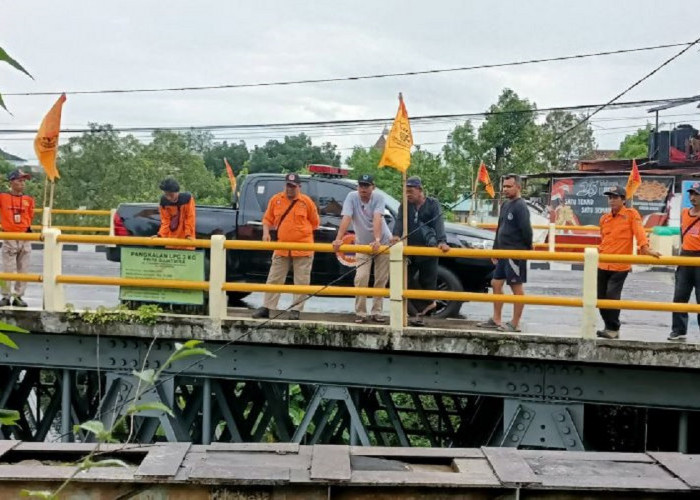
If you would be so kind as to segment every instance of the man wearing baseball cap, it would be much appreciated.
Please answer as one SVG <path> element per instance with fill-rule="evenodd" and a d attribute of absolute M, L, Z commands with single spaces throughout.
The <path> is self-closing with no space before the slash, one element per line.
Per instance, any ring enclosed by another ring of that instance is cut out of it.
<path fill-rule="evenodd" d="M 31 231 L 31 223 L 34 215 L 35 203 L 34 198 L 24 194 L 26 180 L 32 178 L 29 174 L 17 169 L 6 175 L 10 185 L 10 192 L 0 193 L 0 222 L 3 231 L 24 233 Z M 7 273 L 26 273 L 29 267 L 31 248 L 31 241 L 4 240 L 2 244 L 2 255 L 3 271 Z M 14 281 L 14 293 L 12 293 L 12 282 L 5 280 L 2 284 L 2 299 L 0 299 L 0 306 L 6 306 L 27 307 L 27 303 L 22 298 L 26 288 L 26 282 Z"/>
<path fill-rule="evenodd" d="M 285 178 L 285 190 L 276 194 L 270 199 L 262 221 L 263 225 L 263 241 L 272 242 L 271 229 L 277 229 L 277 240 L 281 242 L 314 243 L 313 231 L 318 228 L 320 221 L 316 206 L 309 196 L 301 193 L 301 179 L 297 173 L 288 173 Z M 309 285 L 313 260 L 313 250 L 275 250 L 267 279 L 267 284 L 283 284 L 291 266 L 295 285 Z M 251 317 L 258 319 L 269 318 L 270 310 L 276 309 L 279 301 L 280 293 L 265 293 L 263 306 L 257 309 Z M 307 296 L 302 294 L 294 294 L 289 319 L 298 320 L 303 309 Z"/>
<path fill-rule="evenodd" d="M 368 286 L 371 272 L 372 264 L 374 264 L 374 288 L 385 288 L 388 281 L 390 260 L 388 252 L 377 253 L 381 245 L 388 245 L 392 236 L 384 217 L 385 203 L 383 196 L 375 191 L 374 178 L 368 174 L 362 174 L 358 179 L 358 190 L 348 194 L 344 201 L 341 214 L 342 218 L 333 246 L 337 253 L 343 242 L 343 238 L 352 222 L 355 235 L 355 244 L 362 245 L 371 245 L 375 255 L 356 253 L 356 270 L 354 287 L 363 288 Z M 368 320 L 366 304 L 367 297 L 357 295 L 355 301 L 356 323 L 364 323 Z M 382 297 L 374 297 L 370 320 L 379 323 L 386 323 L 386 318 L 382 316 Z"/>
<path fill-rule="evenodd" d="M 598 248 L 600 254 L 632 255 L 635 237 L 638 247 L 638 253 L 657 257 L 661 254 L 650 249 L 647 237 L 642 222 L 640 214 L 634 209 L 625 207 L 626 191 L 622 186 L 614 185 L 607 188 L 603 194 L 608 197 L 608 203 L 611 211 L 603 215 L 600 220 L 601 242 Z M 610 263 L 599 263 L 597 281 L 598 286 L 597 295 L 598 299 L 620 300 L 624 283 L 631 268 L 630 264 Z M 605 329 L 597 331 L 597 337 L 612 339 L 619 339 L 620 319 L 620 309 L 599 309 L 605 325 Z"/>
<path fill-rule="evenodd" d="M 681 213 L 681 256 L 700 257 L 700 182 L 695 181 L 687 190 L 692 207 L 683 209 Z M 694 266 L 678 266 L 675 275 L 675 282 L 673 302 L 680 303 L 688 303 L 693 289 L 695 289 L 696 297 L 700 296 L 700 267 Z M 688 322 L 688 312 L 672 312 L 672 330 L 667 339 L 673 341 L 686 341 Z M 698 323 L 700 326 L 700 314 L 698 314 Z"/>
<path fill-rule="evenodd" d="M 436 198 L 427 196 L 424 192 L 421 177 L 413 176 L 406 179 L 406 192 L 408 220 L 408 235 L 403 235 L 403 205 L 399 206 L 398 215 L 393 230 L 392 243 L 398 241 L 402 237 L 407 237 L 407 245 L 436 247 L 444 252 L 448 252 L 450 248 L 446 241 L 446 236 L 441 206 Z M 438 264 L 438 257 L 426 256 L 412 256 L 408 267 L 409 289 L 432 290 L 437 290 Z M 434 300 L 416 300 L 408 301 L 409 325 L 414 326 L 424 326 L 424 317 L 437 306 Z"/>

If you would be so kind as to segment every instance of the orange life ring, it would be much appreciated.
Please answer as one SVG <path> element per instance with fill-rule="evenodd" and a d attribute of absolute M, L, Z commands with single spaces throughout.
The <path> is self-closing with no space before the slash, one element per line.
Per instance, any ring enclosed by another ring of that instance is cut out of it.
<path fill-rule="evenodd" d="M 339 262 L 345 266 L 350 267 L 356 267 L 357 263 L 356 254 L 352 253 L 348 253 L 337 251 L 336 256 Z M 354 233 L 349 233 L 344 235 L 341 241 L 343 245 L 353 245 L 355 242 L 355 237 Z"/>

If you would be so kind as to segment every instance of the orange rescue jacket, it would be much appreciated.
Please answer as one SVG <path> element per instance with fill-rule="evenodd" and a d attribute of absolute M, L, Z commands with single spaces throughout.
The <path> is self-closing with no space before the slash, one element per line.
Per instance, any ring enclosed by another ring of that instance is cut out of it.
<path fill-rule="evenodd" d="M 598 248 L 600 254 L 632 255 L 633 251 L 633 238 L 636 237 L 637 247 L 641 248 L 648 245 L 648 240 L 642 222 L 640 214 L 634 208 L 628 208 L 623 206 L 618 213 L 614 215 L 610 212 L 603 215 L 600 220 L 600 228 L 602 240 Z M 603 270 L 618 271 L 629 271 L 632 265 L 617 263 L 600 263 L 598 267 Z"/>
<path fill-rule="evenodd" d="M 299 193 L 294 205 L 280 225 L 280 220 L 293 200 L 289 199 L 284 191 L 274 195 L 270 200 L 263 218 L 263 224 L 277 229 L 277 241 L 284 242 L 314 243 L 313 231 L 319 226 L 320 220 L 316 206 L 309 196 Z M 289 250 L 275 250 L 275 255 L 291 257 L 313 256 L 313 251 Z"/>

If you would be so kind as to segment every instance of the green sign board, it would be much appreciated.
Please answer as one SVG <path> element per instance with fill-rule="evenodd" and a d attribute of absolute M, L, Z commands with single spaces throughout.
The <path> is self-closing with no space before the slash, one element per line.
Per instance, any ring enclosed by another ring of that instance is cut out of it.
<path fill-rule="evenodd" d="M 204 281 L 204 268 L 205 254 L 200 251 L 164 249 L 160 248 L 142 248 L 121 247 L 121 277 L 137 279 L 170 279 L 190 281 Z M 130 287 L 120 287 L 120 300 L 199 305 L 204 305 L 204 292 L 200 290 L 186 290 Z"/>

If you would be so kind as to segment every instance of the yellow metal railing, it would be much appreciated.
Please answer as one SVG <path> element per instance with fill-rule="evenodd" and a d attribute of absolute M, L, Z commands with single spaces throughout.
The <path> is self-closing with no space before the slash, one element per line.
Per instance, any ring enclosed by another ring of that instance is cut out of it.
<path fill-rule="evenodd" d="M 484 293 L 426 290 L 398 289 L 398 294 L 391 288 L 358 288 L 346 286 L 297 285 L 225 282 L 225 263 L 223 270 L 217 270 L 218 281 L 197 281 L 127 278 L 60 274 L 60 267 L 44 274 L 0 273 L 0 280 L 37 282 L 48 288 L 66 284 L 178 289 L 208 291 L 210 296 L 227 292 L 258 292 L 291 293 L 308 295 L 390 297 L 392 307 L 406 299 L 513 303 L 584 308 L 584 316 L 597 309 L 621 309 L 700 313 L 700 304 L 618 300 L 599 300 L 584 286 L 584 297 L 563 297 L 536 295 L 496 295 Z M 502 258 L 549 261 L 584 262 L 584 283 L 591 284 L 599 263 L 613 263 L 676 266 L 700 266 L 700 257 L 675 256 L 658 258 L 647 256 L 598 254 L 596 248 L 586 248 L 586 254 L 529 250 L 517 251 L 452 248 L 447 253 L 435 248 L 398 245 L 394 248 L 382 247 L 380 251 L 392 253 L 392 273 L 404 266 L 393 266 L 405 256 L 429 256 L 451 258 L 497 259 Z M 215 236 L 210 240 L 195 240 L 62 234 L 54 228 L 42 233 L 0 233 L 0 240 L 45 241 L 45 252 L 58 252 L 62 243 L 84 243 L 155 247 L 211 249 L 213 263 L 215 252 L 258 250 L 304 250 L 318 252 L 335 252 L 331 244 L 316 244 L 226 240 L 221 236 Z M 370 246 L 342 245 L 340 251 L 352 253 L 372 253 Z M 392 280 L 399 279 L 403 283 L 403 277 L 392 275 Z M 53 302 L 53 311 L 62 302 Z M 393 328 L 400 327 L 392 323 Z"/>

